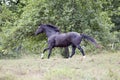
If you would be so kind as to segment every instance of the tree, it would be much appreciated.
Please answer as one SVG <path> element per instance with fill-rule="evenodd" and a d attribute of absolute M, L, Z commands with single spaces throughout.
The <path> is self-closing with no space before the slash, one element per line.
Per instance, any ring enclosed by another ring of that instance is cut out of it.
<path fill-rule="evenodd" d="M 0 6 L 1 7 L 0 14 L 0 32 L 2 37 L 0 43 L 2 45 L 2 49 L 8 49 L 14 51 L 21 47 L 23 47 L 19 49 L 26 49 L 22 51 L 30 51 L 36 52 L 36 49 L 40 49 L 38 47 L 39 45 L 46 46 L 44 44 L 46 40 L 45 36 L 44 35 L 40 35 L 37 37 L 34 36 L 34 33 L 37 28 L 40 24 L 52 24 L 57 26 L 60 28 L 61 32 L 65 32 L 74 31 L 81 33 L 89 34 L 91 36 L 95 37 L 97 40 L 99 42 L 105 46 L 112 43 L 116 40 L 118 40 L 118 39 L 114 33 L 110 33 L 111 28 L 112 30 L 112 31 L 116 29 L 119 31 L 120 30 L 116 27 L 115 28 L 113 22 L 117 26 L 119 22 L 120 21 L 116 20 L 116 16 L 119 16 L 119 5 L 118 0 L 115 1 L 111 0 L 107 1 L 109 0 L 1 0 L 3 1 Z M 7 6 L 5 1 L 10 1 L 9 4 Z M 42 39 L 39 39 L 40 36 L 44 36 Z M 112 38 L 108 36 L 112 36 L 114 38 Z M 112 22 L 111 20 L 112 17 Z M 41 41 L 41 45 L 40 43 Z"/>

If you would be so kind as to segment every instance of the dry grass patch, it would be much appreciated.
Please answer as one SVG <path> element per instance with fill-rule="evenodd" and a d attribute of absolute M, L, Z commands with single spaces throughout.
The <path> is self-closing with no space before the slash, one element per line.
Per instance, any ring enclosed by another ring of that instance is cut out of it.
<path fill-rule="evenodd" d="M 115 52 L 117 53 L 105 53 L 94 55 L 88 55 L 87 54 L 86 59 L 82 60 L 82 56 L 78 55 L 76 55 L 72 58 L 70 59 L 66 59 L 62 58 L 52 57 L 49 59 L 43 59 L 43 60 L 38 57 L 39 58 L 34 57 L 30 58 L 31 57 L 27 58 L 10 60 L 0 60 L 0 80 L 120 80 L 120 52 Z"/>

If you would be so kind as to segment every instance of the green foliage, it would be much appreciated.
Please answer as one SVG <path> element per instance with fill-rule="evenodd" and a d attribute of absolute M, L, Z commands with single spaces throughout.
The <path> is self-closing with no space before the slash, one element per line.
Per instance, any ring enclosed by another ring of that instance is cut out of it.
<path fill-rule="evenodd" d="M 118 43 L 120 40 L 118 36 L 119 36 L 119 32 L 115 33 L 110 33 L 110 30 L 115 30 L 119 31 L 119 24 L 118 26 L 119 20 L 119 12 L 120 8 L 119 5 L 119 1 L 115 1 L 111 0 L 107 1 L 108 0 L 89 0 L 91 1 L 83 0 L 24 0 L 11 0 L 9 4 L 6 4 L 6 0 L 2 0 L 4 2 L 0 1 L 0 28 L 0 54 L 9 54 L 10 52 L 14 54 L 14 52 L 17 53 L 37 53 L 42 52 L 42 51 L 44 47 L 42 46 L 46 46 L 45 42 L 47 37 L 43 34 L 42 34 L 38 36 L 34 36 L 34 33 L 37 28 L 40 24 L 52 24 L 58 26 L 62 32 L 77 31 L 75 32 L 84 33 L 94 37 L 100 44 L 107 48 L 109 47 L 107 46 L 113 44 L 117 41 Z M 115 28 L 114 26 L 115 23 Z M 89 44 L 84 44 L 87 45 Z"/>

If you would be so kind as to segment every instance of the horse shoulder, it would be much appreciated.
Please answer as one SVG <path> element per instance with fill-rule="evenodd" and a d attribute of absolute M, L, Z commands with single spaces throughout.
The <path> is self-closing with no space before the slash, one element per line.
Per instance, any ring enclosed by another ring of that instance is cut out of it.
<path fill-rule="evenodd" d="M 56 36 L 55 35 L 51 35 L 53 36 L 48 37 L 48 44 L 50 42 L 54 42 Z"/>

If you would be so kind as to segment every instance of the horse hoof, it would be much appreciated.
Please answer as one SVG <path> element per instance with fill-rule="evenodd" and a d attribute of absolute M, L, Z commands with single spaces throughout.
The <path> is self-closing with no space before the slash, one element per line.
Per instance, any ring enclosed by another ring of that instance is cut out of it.
<path fill-rule="evenodd" d="M 86 57 L 87 56 L 83 56 L 84 60 Z"/>
<path fill-rule="evenodd" d="M 41 57 L 41 59 L 44 59 L 44 54 L 42 52 Z"/>
<path fill-rule="evenodd" d="M 81 60 L 82 61 L 87 57 L 85 56 L 83 56 Z"/>

